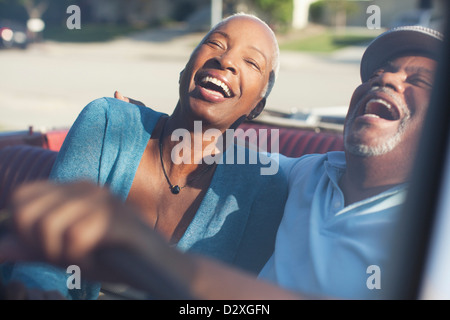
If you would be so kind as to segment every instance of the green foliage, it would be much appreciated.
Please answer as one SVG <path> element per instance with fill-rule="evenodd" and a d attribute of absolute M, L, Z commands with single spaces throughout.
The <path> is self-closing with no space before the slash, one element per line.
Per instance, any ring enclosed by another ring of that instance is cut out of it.
<path fill-rule="evenodd" d="M 68 5 L 73 4 L 78 5 L 81 1 L 79 0 L 0 0 L 0 18 L 18 20 L 24 22 L 30 18 L 30 12 L 33 8 L 38 10 L 33 12 L 42 14 L 42 17 L 46 23 L 60 22 L 67 18 L 66 13 L 66 9 Z"/>
<path fill-rule="evenodd" d="M 253 0 L 254 5 L 266 13 L 271 21 L 268 21 L 272 24 L 288 25 L 292 21 L 293 5 L 293 0 Z"/>
<path fill-rule="evenodd" d="M 46 28 L 43 33 L 43 39 L 61 42 L 83 43 L 96 42 L 101 42 L 110 41 L 137 31 L 142 31 L 142 28 L 127 25 L 111 24 L 83 24 L 82 28 L 78 30 L 70 30 L 64 25 L 53 25 Z"/>
<path fill-rule="evenodd" d="M 325 3 L 333 12 L 344 11 L 348 14 L 350 14 L 356 11 L 357 10 L 357 6 L 355 2 L 354 1 L 342 0 L 325 0 Z"/>
<path fill-rule="evenodd" d="M 318 1 L 317 1 L 311 4 L 309 10 L 309 16 L 311 21 L 314 22 L 320 22 L 323 18 L 324 13 L 326 5 L 326 1 L 322 0 Z"/>
<path fill-rule="evenodd" d="M 196 9 L 195 5 L 192 2 L 188 1 L 181 1 L 175 8 L 172 14 L 173 18 L 177 21 L 182 21 L 186 19 L 189 15 L 193 13 Z"/>
<path fill-rule="evenodd" d="M 355 1 L 341 0 L 322 0 L 314 2 L 310 5 L 309 12 L 310 20 L 313 22 L 319 23 L 323 22 L 324 15 L 327 10 L 335 14 L 340 11 L 342 11 L 349 15 L 353 13 L 357 12 L 358 7 Z"/>
<path fill-rule="evenodd" d="M 336 35 L 330 31 L 327 31 L 320 34 L 304 38 L 292 40 L 280 43 L 280 50 L 297 51 L 309 52 L 324 53 L 330 53 L 336 50 L 352 45 L 365 45 L 372 40 L 373 40 L 374 36 L 370 36 L 357 34 L 350 34 Z"/>

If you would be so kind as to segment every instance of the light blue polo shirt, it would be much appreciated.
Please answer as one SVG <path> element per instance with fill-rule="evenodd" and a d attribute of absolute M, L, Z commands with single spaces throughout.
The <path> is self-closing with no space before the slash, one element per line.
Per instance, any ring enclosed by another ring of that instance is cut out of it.
<path fill-rule="evenodd" d="M 289 180 L 289 194 L 283 218 L 278 231 L 274 253 L 261 272 L 259 277 L 274 282 L 283 287 L 303 293 L 350 299 L 372 299 L 382 297 L 384 285 L 383 271 L 389 268 L 389 250 L 392 246 L 392 236 L 395 229 L 400 207 L 406 197 L 406 184 L 399 185 L 373 197 L 357 202 L 345 207 L 343 193 L 338 183 L 346 168 L 344 152 L 331 152 L 324 155 L 308 155 L 295 160 L 287 159 L 284 168 L 290 167 Z"/>

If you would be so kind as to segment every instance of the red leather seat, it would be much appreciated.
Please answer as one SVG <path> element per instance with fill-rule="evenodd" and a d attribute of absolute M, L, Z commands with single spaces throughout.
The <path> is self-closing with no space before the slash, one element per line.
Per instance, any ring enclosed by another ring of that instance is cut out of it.
<path fill-rule="evenodd" d="M 54 150 L 22 144 L 0 148 L 0 209 L 4 209 L 13 190 L 23 183 L 36 180 L 47 179 L 57 155 L 57 150 L 64 139 L 66 132 L 58 132 L 56 135 L 57 141 L 50 146 Z M 252 122 L 242 124 L 239 128 L 245 131 L 236 130 L 236 136 L 247 141 L 251 144 L 260 145 L 265 147 L 263 151 L 267 151 L 271 152 L 271 138 L 274 133 L 271 129 L 278 129 L 279 134 L 278 147 L 278 152 L 291 157 L 299 157 L 305 154 L 316 153 L 325 153 L 329 151 L 334 151 L 343 150 L 343 140 L 342 135 L 329 133 L 316 133 L 313 131 L 294 128 L 281 128 L 274 126 Z M 265 131 L 268 135 L 262 134 Z"/>
<path fill-rule="evenodd" d="M 38 180 L 47 179 L 57 155 L 57 152 L 38 147 L 23 145 L 18 145 L 16 146 L 9 146 L 0 149 L 0 209 L 3 209 L 7 204 L 9 197 L 15 188 L 25 182 Z"/>
<path fill-rule="evenodd" d="M 306 154 L 319 153 L 325 153 L 329 151 L 340 151 L 344 150 L 343 137 L 341 134 L 329 133 L 321 132 L 320 134 L 313 131 L 295 128 L 288 128 L 272 126 L 258 123 L 243 123 L 238 127 L 245 131 L 245 139 L 247 139 L 250 144 L 267 146 L 267 151 L 271 153 L 271 143 L 272 129 L 279 129 L 279 148 L 278 152 L 287 156 L 294 157 L 299 157 Z M 267 129 L 267 140 L 260 134 L 262 129 Z M 236 136 L 242 139 L 244 138 L 244 134 L 236 129 Z M 254 132 L 247 131 L 254 128 Z M 261 142 L 257 140 L 261 138 Z"/>

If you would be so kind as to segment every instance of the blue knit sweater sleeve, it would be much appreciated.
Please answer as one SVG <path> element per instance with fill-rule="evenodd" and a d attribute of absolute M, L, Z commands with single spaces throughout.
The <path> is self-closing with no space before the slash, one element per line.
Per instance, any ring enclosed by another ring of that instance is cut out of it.
<path fill-rule="evenodd" d="M 107 109 L 108 105 L 106 99 L 102 98 L 93 101 L 84 108 L 70 129 L 58 155 L 54 165 L 50 174 L 50 179 L 60 182 L 64 182 L 85 179 L 99 184 L 99 168 L 105 134 L 105 129 L 108 121 L 107 116 Z"/>
<path fill-rule="evenodd" d="M 102 186 L 106 185 L 112 192 L 125 201 L 131 186 L 141 158 L 155 125 L 162 114 L 149 108 L 135 105 L 111 98 L 100 98 L 89 103 L 82 111 L 70 130 L 60 151 L 50 175 L 51 179 L 62 182 L 82 179 L 91 181 Z"/>
<path fill-rule="evenodd" d="M 107 99 L 97 99 L 87 105 L 82 111 L 71 128 L 60 151 L 50 174 L 50 179 L 60 182 L 65 182 L 83 179 L 98 183 L 99 169 L 105 129 L 107 122 Z M 62 294 L 67 299 L 97 299 L 101 284 L 81 280 L 81 288 L 69 289 L 67 282 L 72 274 L 66 270 L 43 263 L 28 262 L 30 263 L 7 263 L 1 266 L 0 271 L 4 282 L 20 281 L 29 288 L 34 288 L 48 291 L 55 290 Z"/>
<path fill-rule="evenodd" d="M 104 97 L 91 102 L 83 109 L 72 126 L 63 144 L 50 174 L 50 179 L 60 182 L 65 182 L 83 179 L 91 181 L 98 184 L 102 184 L 99 178 L 100 168 L 106 129 L 109 121 L 108 116 L 109 101 Z M 67 283 L 72 274 L 63 269 L 42 263 L 8 263 L 1 266 L 0 271 L 4 282 L 20 281 L 28 287 L 49 291 L 54 290 L 59 291 L 66 299 L 97 299 L 100 289 L 100 284 L 92 282 L 81 280 L 81 288 L 69 289 Z"/>

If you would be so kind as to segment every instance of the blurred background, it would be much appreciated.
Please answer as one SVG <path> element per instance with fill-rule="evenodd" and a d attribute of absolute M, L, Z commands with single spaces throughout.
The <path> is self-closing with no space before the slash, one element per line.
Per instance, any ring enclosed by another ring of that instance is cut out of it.
<path fill-rule="evenodd" d="M 171 114 L 178 99 L 178 78 L 192 50 L 210 27 L 222 18 L 236 12 L 254 13 L 268 22 L 277 35 L 281 50 L 281 67 L 278 80 L 267 103 L 266 109 L 300 118 L 311 111 L 344 114 L 353 91 L 359 83 L 359 62 L 365 47 L 373 38 L 388 28 L 400 25 L 422 25 L 438 29 L 443 28 L 442 8 L 445 0 L 189 0 L 0 0 L 0 131 L 24 130 L 31 126 L 39 130 L 69 127 L 83 107 L 92 100 L 104 96 L 113 96 L 115 90 L 119 90 L 122 94 L 144 102 L 147 106 Z M 76 5 L 79 10 L 67 10 L 72 5 Z"/>

